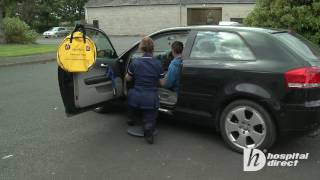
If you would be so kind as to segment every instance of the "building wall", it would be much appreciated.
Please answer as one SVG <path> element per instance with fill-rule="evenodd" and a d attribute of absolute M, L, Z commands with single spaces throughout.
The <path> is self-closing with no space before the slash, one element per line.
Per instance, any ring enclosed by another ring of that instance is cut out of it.
<path fill-rule="evenodd" d="M 252 11 L 255 6 L 255 4 L 210 4 L 208 5 L 191 5 L 183 6 L 182 11 L 182 23 L 183 25 L 187 25 L 187 9 L 190 8 L 222 8 L 222 21 L 230 21 L 230 18 L 244 18 Z"/>
<path fill-rule="evenodd" d="M 87 8 L 87 22 L 91 24 L 93 20 L 98 20 L 100 28 L 109 34 L 114 35 L 145 35 L 163 28 L 171 27 L 176 26 L 180 24 L 179 19 L 180 21 L 179 10 L 179 6 L 171 5 L 159 5 L 157 6 L 132 6 L 110 7 Z"/>
<path fill-rule="evenodd" d="M 213 5 L 189 5 L 181 7 L 181 18 L 180 15 L 180 5 L 166 5 L 144 6 L 128 6 L 112 7 L 108 7 L 86 8 L 86 19 L 88 23 L 92 23 L 93 20 L 98 20 L 101 29 L 111 35 L 146 35 L 158 30 L 170 27 L 181 26 L 187 26 L 187 9 L 190 8 L 216 8 L 214 7 L 222 8 L 222 21 L 230 21 L 230 18 L 245 18 L 248 14 L 254 7 L 254 4 L 217 4 Z"/>

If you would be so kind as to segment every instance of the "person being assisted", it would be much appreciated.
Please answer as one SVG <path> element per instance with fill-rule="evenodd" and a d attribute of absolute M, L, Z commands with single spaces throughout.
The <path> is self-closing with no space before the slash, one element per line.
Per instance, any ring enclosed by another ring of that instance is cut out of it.
<path fill-rule="evenodd" d="M 179 87 L 181 70 L 182 66 L 182 56 L 183 48 L 183 43 L 179 41 L 175 41 L 171 46 L 172 54 L 174 57 L 169 66 L 168 71 L 166 74 L 165 78 L 165 82 L 164 86 L 165 88 L 178 93 Z"/>
<path fill-rule="evenodd" d="M 144 135 L 148 143 L 153 144 L 154 140 L 153 136 L 158 115 L 159 101 L 159 96 L 158 91 L 159 83 L 162 87 L 164 84 L 164 73 L 162 69 L 161 64 L 157 59 L 153 58 L 154 44 L 152 39 L 148 37 L 144 37 L 139 45 L 139 50 L 143 52 L 143 56 L 139 58 L 133 60 L 129 66 L 126 77 L 126 81 L 130 81 L 134 80 L 134 87 L 130 89 L 129 88 L 128 97 L 129 113 L 134 113 L 138 111 L 142 113 L 144 122 Z"/>

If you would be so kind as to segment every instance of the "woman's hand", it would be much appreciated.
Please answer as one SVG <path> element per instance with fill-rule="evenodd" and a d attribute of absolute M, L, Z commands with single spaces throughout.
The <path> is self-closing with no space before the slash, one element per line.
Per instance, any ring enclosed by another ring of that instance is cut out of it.
<path fill-rule="evenodd" d="M 166 83 L 165 78 L 161 79 L 159 81 L 160 86 L 163 87 L 165 86 L 165 81 Z"/>

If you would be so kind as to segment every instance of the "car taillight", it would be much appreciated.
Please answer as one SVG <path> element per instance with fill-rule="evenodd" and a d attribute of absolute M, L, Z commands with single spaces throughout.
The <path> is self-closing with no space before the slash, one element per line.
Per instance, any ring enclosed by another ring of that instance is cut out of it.
<path fill-rule="evenodd" d="M 320 88 L 320 67 L 305 67 L 303 68 L 302 68 L 291 70 L 285 73 L 285 77 L 288 89 L 289 88 Z"/>

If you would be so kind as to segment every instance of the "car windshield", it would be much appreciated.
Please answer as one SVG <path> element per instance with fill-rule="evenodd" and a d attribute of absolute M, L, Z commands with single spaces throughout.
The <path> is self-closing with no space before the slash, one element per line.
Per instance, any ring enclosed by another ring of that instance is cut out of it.
<path fill-rule="evenodd" d="M 294 51 L 306 58 L 310 60 L 320 60 L 320 50 L 319 46 L 316 45 L 306 39 L 300 35 L 295 33 L 277 33 L 273 35 L 275 36 L 275 37 L 284 43 L 290 48 Z"/>
<path fill-rule="evenodd" d="M 48 30 L 50 31 L 58 31 L 59 28 L 57 27 L 52 27 L 52 28 Z"/>

